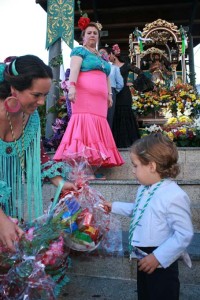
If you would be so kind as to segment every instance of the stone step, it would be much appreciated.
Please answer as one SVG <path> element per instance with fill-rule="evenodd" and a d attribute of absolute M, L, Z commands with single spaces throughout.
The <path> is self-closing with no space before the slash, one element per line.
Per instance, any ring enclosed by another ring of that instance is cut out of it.
<path fill-rule="evenodd" d="M 177 179 L 182 180 L 199 180 L 200 176 L 200 148 L 190 148 L 186 147 L 188 148 L 178 148 L 179 156 L 179 162 L 181 171 L 177 178 Z M 125 164 L 119 167 L 107 168 L 100 168 L 99 172 L 104 174 L 108 180 L 116 180 L 125 179 L 123 180 L 133 179 L 132 166 L 130 160 L 130 150 L 128 149 L 119 149 L 119 151 L 124 160 L 125 160 Z"/>
<path fill-rule="evenodd" d="M 182 180 L 188 180 L 190 181 L 195 180 L 199 180 L 200 178 L 200 148 L 198 147 L 180 147 L 182 148 L 178 148 L 179 156 L 179 162 L 181 170 L 181 171 L 177 179 Z M 130 149 L 128 148 L 121 148 L 119 149 L 118 149 L 125 162 L 125 164 L 119 167 L 105 168 L 101 168 L 100 167 L 99 172 L 104 174 L 108 180 L 126 180 L 133 179 L 132 167 L 130 159 Z M 49 152 L 48 154 L 51 158 L 54 156 L 54 152 Z"/>

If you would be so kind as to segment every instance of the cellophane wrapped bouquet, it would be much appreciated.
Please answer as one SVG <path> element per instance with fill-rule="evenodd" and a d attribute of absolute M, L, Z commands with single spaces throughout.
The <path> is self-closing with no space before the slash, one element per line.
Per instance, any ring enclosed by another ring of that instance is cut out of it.
<path fill-rule="evenodd" d="M 0 246 L 0 299 L 19 300 L 54 300 L 60 292 L 62 288 L 69 280 L 66 273 L 67 270 L 70 265 L 69 250 L 70 250 L 66 243 L 66 236 L 63 225 L 59 222 L 54 222 L 53 215 L 45 215 L 37 220 L 36 220 L 30 224 L 26 224 L 21 226 L 25 233 L 23 237 L 16 243 L 16 252 L 10 252 L 2 246 Z M 17 222 L 17 220 L 12 221 Z"/>
<path fill-rule="evenodd" d="M 78 189 L 77 192 L 71 191 L 60 194 L 60 190 L 57 190 L 54 200 L 47 213 L 29 224 L 25 224 L 21 226 L 25 233 L 23 237 L 16 244 L 16 252 L 10 252 L 0 245 L 0 300 L 4 299 L 15 300 L 54 300 L 59 294 L 62 288 L 69 280 L 67 275 L 67 271 L 70 266 L 70 261 L 69 254 L 71 249 L 78 251 L 85 251 L 90 252 L 98 248 L 112 255 L 114 254 L 121 255 L 123 251 L 122 246 L 122 236 L 121 225 L 117 218 L 107 213 L 104 209 L 103 203 L 104 199 L 100 192 L 89 186 L 90 179 L 94 179 L 93 172 L 86 158 L 74 156 L 66 161 L 66 171 L 71 165 L 71 170 L 67 178 L 76 185 Z M 12 219 L 13 222 L 19 222 L 15 219 Z"/>
<path fill-rule="evenodd" d="M 87 160 L 84 156 L 73 155 L 67 158 L 66 163 L 71 166 L 71 171 L 69 174 L 69 180 L 77 186 L 78 190 L 77 192 L 71 192 L 60 195 L 58 204 L 55 208 L 54 212 L 57 218 L 66 226 L 66 230 L 69 234 L 67 236 L 67 244 L 69 248 L 78 251 L 85 251 L 89 252 L 98 248 L 110 255 L 120 255 L 123 253 L 122 244 L 122 233 L 120 221 L 114 216 L 107 213 L 104 209 L 104 198 L 101 193 L 89 185 L 90 180 L 95 179 L 92 169 Z"/>

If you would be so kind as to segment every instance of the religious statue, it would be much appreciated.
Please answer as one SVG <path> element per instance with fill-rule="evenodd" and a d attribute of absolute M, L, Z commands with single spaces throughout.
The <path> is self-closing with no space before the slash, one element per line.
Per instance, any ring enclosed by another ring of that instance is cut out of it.
<path fill-rule="evenodd" d="M 171 78 L 171 73 L 169 66 L 170 65 L 166 66 L 166 62 L 164 61 L 159 53 L 152 53 L 151 58 L 152 63 L 150 65 L 149 70 L 151 74 L 151 79 L 155 84 L 168 85 L 170 84 Z"/>

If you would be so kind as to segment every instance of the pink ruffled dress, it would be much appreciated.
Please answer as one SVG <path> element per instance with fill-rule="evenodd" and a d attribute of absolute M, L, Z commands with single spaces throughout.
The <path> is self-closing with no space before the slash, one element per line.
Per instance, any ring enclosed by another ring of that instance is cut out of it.
<path fill-rule="evenodd" d="M 74 104 L 72 102 L 72 114 L 66 130 L 61 142 L 54 156 L 54 160 L 58 161 L 65 160 L 73 155 L 79 154 L 87 157 L 89 163 L 93 166 L 102 166 L 109 167 L 122 165 L 124 162 L 117 148 L 107 121 L 108 99 L 107 77 L 110 71 L 110 65 L 100 57 L 92 53 L 83 47 L 79 46 L 72 50 L 71 55 L 80 56 L 83 58 L 81 69 L 78 78 L 76 86 L 76 100 Z"/>

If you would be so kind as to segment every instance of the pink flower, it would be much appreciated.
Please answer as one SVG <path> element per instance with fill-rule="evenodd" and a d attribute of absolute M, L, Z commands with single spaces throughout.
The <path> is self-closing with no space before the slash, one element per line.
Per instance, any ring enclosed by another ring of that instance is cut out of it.
<path fill-rule="evenodd" d="M 45 265 L 53 265 L 55 264 L 57 259 L 60 257 L 62 258 L 63 254 L 64 254 L 63 247 L 64 243 L 64 239 L 61 237 L 59 237 L 58 241 L 55 241 L 50 244 L 49 249 L 43 255 L 41 259 L 41 262 Z"/>
<path fill-rule="evenodd" d="M 27 230 L 29 231 L 25 232 L 25 238 L 30 241 L 32 241 L 34 237 L 33 233 L 35 229 L 36 228 L 32 227 L 29 229 Z"/>
<path fill-rule="evenodd" d="M 118 56 L 119 56 L 121 51 L 118 44 L 116 44 L 112 46 L 112 49 L 115 55 Z"/>

